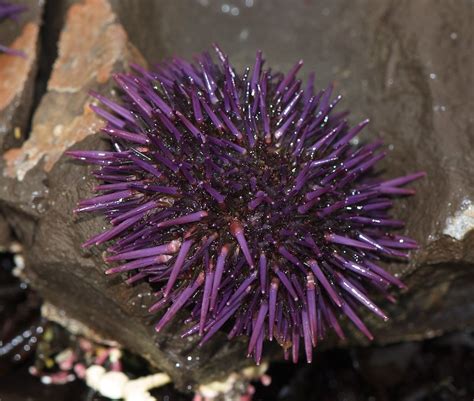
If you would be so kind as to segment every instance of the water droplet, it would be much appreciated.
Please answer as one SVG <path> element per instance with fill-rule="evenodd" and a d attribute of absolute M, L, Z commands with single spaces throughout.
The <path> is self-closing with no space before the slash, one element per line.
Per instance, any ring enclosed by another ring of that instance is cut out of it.
<path fill-rule="evenodd" d="M 249 35 L 249 31 L 248 29 L 244 29 L 240 32 L 239 37 L 239 39 L 242 41 L 244 41 L 248 39 Z"/>

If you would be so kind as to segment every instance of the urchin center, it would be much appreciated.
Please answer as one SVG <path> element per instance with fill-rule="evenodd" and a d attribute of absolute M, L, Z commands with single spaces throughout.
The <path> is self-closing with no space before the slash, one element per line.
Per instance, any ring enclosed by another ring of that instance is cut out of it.
<path fill-rule="evenodd" d="M 263 144 L 246 153 L 242 158 L 239 168 L 219 176 L 215 176 L 208 180 L 199 182 L 202 204 L 201 208 L 207 207 L 210 213 L 208 218 L 212 221 L 218 221 L 215 227 L 222 226 L 222 221 L 230 225 L 237 220 L 250 234 L 254 243 L 265 243 L 272 242 L 275 234 L 275 228 L 286 226 L 291 207 L 284 201 L 287 194 L 288 181 L 292 181 L 295 169 L 292 160 L 278 148 Z M 221 201 L 216 200 L 205 188 L 206 183 L 214 188 L 218 188 L 223 196 Z"/>

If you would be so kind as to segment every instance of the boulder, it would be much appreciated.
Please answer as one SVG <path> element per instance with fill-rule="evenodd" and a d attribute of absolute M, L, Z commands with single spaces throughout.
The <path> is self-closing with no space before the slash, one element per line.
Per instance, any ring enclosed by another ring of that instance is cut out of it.
<path fill-rule="evenodd" d="M 197 348 L 198 338 L 182 340 L 179 336 L 180 324 L 177 319 L 168 329 L 157 335 L 152 327 L 156 317 L 148 315 L 147 308 L 152 302 L 151 290 L 145 283 L 130 288 L 118 278 L 105 277 L 102 256 L 97 249 L 84 250 L 79 245 L 105 227 L 105 221 L 98 217 L 75 217 L 71 212 L 78 200 L 90 196 L 94 183 L 88 167 L 62 156 L 66 149 L 106 149 L 108 145 L 97 133 L 102 123 L 87 107 L 91 100 L 87 93 L 91 88 L 106 93 L 111 89 L 109 79 L 113 71 L 125 69 L 130 61 L 144 63 L 140 54 L 129 42 L 128 35 L 151 62 L 173 54 L 189 57 L 218 40 L 238 68 L 251 64 L 257 45 L 265 51 L 269 65 L 286 70 L 300 58 L 305 59 L 305 71 L 316 70 L 321 87 L 334 80 L 337 90 L 345 96 L 345 104 L 353 113 L 353 120 L 368 116 L 372 121 L 365 137 L 382 137 L 390 152 L 382 171 L 386 178 L 424 169 L 428 177 L 414 185 L 417 196 L 399 201 L 395 214 L 408 222 L 406 232 L 422 245 L 408 263 L 392 263 L 386 267 L 406 282 L 409 288 L 395 305 L 383 305 L 392 319 L 387 323 L 365 316 L 377 342 L 382 344 L 426 338 L 456 329 L 474 326 L 474 194 L 472 120 L 469 116 L 473 106 L 470 4 L 428 0 L 393 2 L 342 1 L 296 2 L 289 7 L 287 1 L 263 2 L 247 1 L 239 7 L 205 1 L 183 2 L 131 1 L 84 0 L 70 3 L 58 44 L 59 51 L 44 95 L 34 113 L 31 134 L 23 146 L 4 152 L 1 163 L 0 211 L 24 247 L 27 280 L 51 303 L 106 338 L 112 339 L 146 358 L 152 365 L 169 373 L 178 387 L 185 388 L 222 377 L 252 362 L 245 359 L 244 341 L 228 341 L 224 335 L 217 336 L 203 348 Z M 345 346 L 366 343 L 355 333 L 349 336 Z M 274 355 L 268 346 L 267 356 Z"/>

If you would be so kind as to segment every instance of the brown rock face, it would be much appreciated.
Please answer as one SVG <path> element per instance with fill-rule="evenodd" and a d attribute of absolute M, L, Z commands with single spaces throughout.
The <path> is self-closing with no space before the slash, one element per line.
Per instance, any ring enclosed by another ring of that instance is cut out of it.
<path fill-rule="evenodd" d="M 219 337 L 202 349 L 197 349 L 197 339 L 180 340 L 178 323 L 158 336 L 153 329 L 154 318 L 146 312 L 151 300 L 150 289 L 145 285 L 128 287 L 118 278 L 104 277 L 104 265 L 98 250 L 82 250 L 79 244 L 103 229 L 104 221 L 92 217 L 74 218 L 71 212 L 78 199 L 90 196 L 93 183 L 89 169 L 62 156 L 64 150 L 71 148 L 91 149 L 106 148 L 108 144 L 95 134 L 102 124 L 88 109 L 88 90 L 95 89 L 107 93 L 111 72 L 125 68 L 130 60 L 141 62 L 141 58 L 128 41 L 126 31 L 151 62 L 173 54 L 189 57 L 218 40 L 238 68 L 250 64 L 257 48 L 264 49 L 269 65 L 286 71 L 297 59 L 304 58 L 306 71 L 316 70 L 321 87 L 333 80 L 356 118 L 364 116 L 372 118 L 368 136 L 382 137 L 390 150 L 383 172 L 387 177 L 419 170 L 427 170 L 428 177 L 417 185 L 417 197 L 401 201 L 396 214 L 408 222 L 407 233 L 423 245 L 408 264 L 394 264 L 387 267 L 403 277 L 409 286 L 397 305 L 384 305 L 392 318 L 388 324 L 366 316 L 377 342 L 384 343 L 426 337 L 458 328 L 474 326 L 474 166 L 471 110 L 474 102 L 472 91 L 472 7 L 469 2 L 429 1 L 354 1 L 288 2 L 284 0 L 269 2 L 247 1 L 239 7 L 205 1 L 175 2 L 149 0 L 131 1 L 84 0 L 69 7 L 59 43 L 59 56 L 54 65 L 47 91 L 34 114 L 31 135 L 21 148 L 8 150 L 2 157 L 0 191 L 0 212 L 24 245 L 28 278 L 45 298 L 106 337 L 113 338 L 172 375 L 175 382 L 183 388 L 224 375 L 246 364 L 243 343 Z M 348 345 L 363 341 L 355 337 L 349 339 Z"/>
<path fill-rule="evenodd" d="M 29 9 L 19 17 L 19 23 L 12 21 L 5 21 L 0 24 L 0 35 L 1 43 L 7 45 L 13 49 L 23 51 L 27 57 L 19 57 L 0 53 L 0 149 L 3 150 L 18 146 L 27 138 L 27 129 L 32 105 L 37 67 L 37 59 L 39 48 L 39 27 L 44 4 L 36 0 L 31 0 L 23 2 Z"/>
<path fill-rule="evenodd" d="M 54 65 L 46 93 L 34 115 L 32 132 L 29 139 L 20 150 L 14 149 L 5 153 L 4 158 L 7 164 L 6 175 L 21 181 L 27 172 L 37 165 L 40 160 L 44 159 L 44 170 L 49 171 L 58 160 L 66 149 L 79 142 L 87 136 L 98 131 L 102 123 L 87 106 L 88 91 L 108 81 L 114 68 L 124 68 L 130 60 L 141 61 L 141 56 L 127 41 L 127 36 L 121 25 L 117 23 L 115 15 L 105 0 L 88 0 L 83 3 L 74 4 L 70 7 L 64 29 L 60 39 L 58 51 L 59 56 Z"/>

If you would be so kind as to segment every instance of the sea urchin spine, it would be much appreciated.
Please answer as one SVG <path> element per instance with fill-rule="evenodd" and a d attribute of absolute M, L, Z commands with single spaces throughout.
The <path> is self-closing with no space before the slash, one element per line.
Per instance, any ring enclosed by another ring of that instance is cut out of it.
<path fill-rule="evenodd" d="M 374 290 L 393 300 L 388 291 L 391 284 L 403 288 L 403 283 L 379 266 L 380 259 L 407 258 L 407 251 L 417 248 L 416 241 L 392 232 L 404 225 L 388 215 L 394 196 L 414 194 L 413 190 L 401 187 L 425 175 L 421 172 L 382 182 L 373 175 L 373 166 L 386 155 L 379 151 L 380 141 L 355 146 L 352 140 L 368 124 L 366 120 L 351 129 L 346 120 L 347 112 L 335 113 L 333 109 L 342 97 L 332 98 L 332 86 L 315 94 L 312 77 L 305 86 L 296 76 L 303 63 L 299 62 L 285 75 L 263 67 L 262 53 L 258 51 L 254 67 L 240 75 L 232 68 L 226 55 L 215 45 L 219 62 L 215 63 L 208 53 L 201 54 L 192 64 L 180 59 L 169 60 L 151 72 L 133 64 L 131 72 L 114 75 L 119 88 L 118 100 L 111 100 L 97 93 L 91 93 L 101 105 L 91 105 L 92 109 L 108 123 L 103 131 L 110 139 L 112 147 L 110 151 L 69 151 L 68 155 L 98 166 L 93 175 L 102 183 L 95 188 L 100 195 L 80 202 L 75 212 L 101 212 L 113 226 L 87 241 L 84 246 L 99 245 L 111 241 L 105 261 L 119 264 L 108 269 L 107 273 L 125 273 L 129 284 L 145 279 L 156 291 L 156 302 L 149 311 L 164 311 L 156 326 L 158 332 L 181 311 L 188 310 L 187 329 L 183 335 L 200 334 L 203 344 L 224 327 L 228 328 L 228 338 L 248 336 L 248 353 L 260 363 L 264 340 L 276 340 L 296 363 L 302 338 L 307 360 L 311 362 L 313 349 L 329 328 L 344 337 L 337 317 L 346 315 L 367 338 L 373 337 L 356 312 L 359 303 L 383 319 L 388 317 L 369 297 L 368 292 Z"/>

